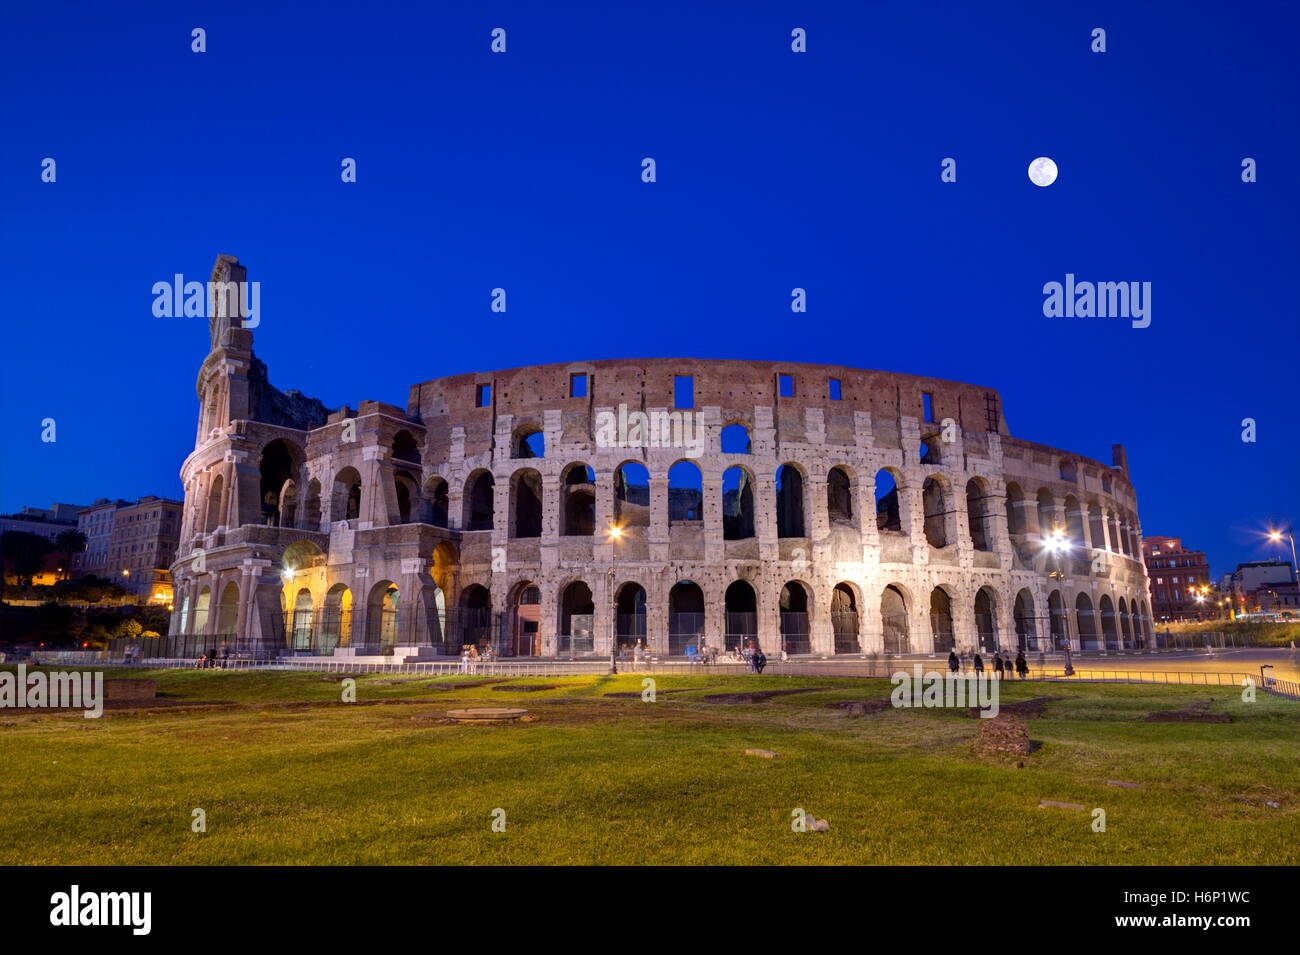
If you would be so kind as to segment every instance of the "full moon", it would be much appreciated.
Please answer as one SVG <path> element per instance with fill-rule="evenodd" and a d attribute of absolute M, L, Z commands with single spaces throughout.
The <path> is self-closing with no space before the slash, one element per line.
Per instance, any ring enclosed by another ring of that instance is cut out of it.
<path fill-rule="evenodd" d="M 1058 172 L 1057 166 L 1051 158 L 1045 157 L 1040 157 L 1033 160 L 1028 168 L 1028 175 L 1031 182 L 1040 187 L 1050 186 L 1055 182 Z"/>

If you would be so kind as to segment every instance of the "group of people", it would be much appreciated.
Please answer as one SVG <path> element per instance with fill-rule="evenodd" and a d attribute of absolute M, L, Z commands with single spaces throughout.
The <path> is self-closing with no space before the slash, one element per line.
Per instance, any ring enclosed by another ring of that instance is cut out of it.
<path fill-rule="evenodd" d="M 477 645 L 464 645 L 460 659 L 459 672 L 464 673 L 475 673 L 479 663 L 493 663 L 496 659 L 496 649 L 489 644 L 480 649 Z"/>
<path fill-rule="evenodd" d="M 747 647 L 737 649 L 740 660 L 747 664 L 751 672 L 758 674 L 762 673 L 768 662 L 767 656 L 763 653 L 762 649 L 758 647 L 751 641 Z"/>
<path fill-rule="evenodd" d="M 195 668 L 225 668 L 230 655 L 230 649 L 228 645 L 224 645 L 219 649 L 214 647 L 202 653 L 196 663 Z"/>
<path fill-rule="evenodd" d="M 1014 660 L 1008 655 L 1004 658 L 1000 651 L 995 651 L 993 659 L 993 674 L 998 678 L 1012 679 L 1013 671 L 1022 681 L 1028 677 L 1029 667 L 1023 652 L 1018 652 Z M 984 659 L 980 653 L 976 652 L 973 657 L 972 664 L 974 672 L 977 677 L 982 677 L 986 670 Z M 951 673 L 959 673 L 962 668 L 961 660 L 954 651 L 950 651 L 948 659 L 948 666 Z"/>

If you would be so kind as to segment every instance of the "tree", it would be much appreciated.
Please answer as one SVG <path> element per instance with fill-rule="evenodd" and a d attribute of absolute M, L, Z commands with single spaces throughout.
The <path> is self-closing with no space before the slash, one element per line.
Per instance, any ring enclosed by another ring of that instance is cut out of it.
<path fill-rule="evenodd" d="M 61 532 L 55 539 L 54 548 L 65 556 L 63 571 L 65 580 L 70 578 L 73 560 L 75 555 L 85 551 L 87 544 L 87 538 L 81 531 L 72 529 Z"/>
<path fill-rule="evenodd" d="M 54 545 L 47 539 L 42 536 L 23 531 L 7 531 L 0 535 L 0 556 L 20 585 L 31 585 L 32 578 L 41 572 L 45 559 L 54 549 Z"/>

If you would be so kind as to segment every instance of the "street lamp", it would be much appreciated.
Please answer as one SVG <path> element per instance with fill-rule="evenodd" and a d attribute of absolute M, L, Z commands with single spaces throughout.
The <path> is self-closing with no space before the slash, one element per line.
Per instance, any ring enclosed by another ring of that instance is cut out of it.
<path fill-rule="evenodd" d="M 1285 534 L 1290 544 L 1292 555 L 1292 565 L 1293 577 L 1296 572 L 1297 567 L 1296 560 L 1296 552 L 1292 526 L 1288 520 L 1288 524 Z M 1268 536 L 1270 540 L 1276 543 L 1280 543 L 1283 536 L 1283 531 L 1276 529 L 1270 529 Z"/>

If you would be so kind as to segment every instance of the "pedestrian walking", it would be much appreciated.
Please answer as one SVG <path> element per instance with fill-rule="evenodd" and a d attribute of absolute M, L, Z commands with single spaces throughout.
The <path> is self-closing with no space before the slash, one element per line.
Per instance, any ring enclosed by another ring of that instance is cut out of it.
<path fill-rule="evenodd" d="M 755 672 L 760 675 L 761 675 L 767 663 L 767 659 L 760 648 L 754 655 L 753 660 Z"/>
<path fill-rule="evenodd" d="M 1015 668 L 1020 680 L 1026 679 L 1029 669 L 1026 658 L 1022 652 L 1018 652 L 1015 662 Z"/>
<path fill-rule="evenodd" d="M 995 651 L 993 666 L 996 676 L 999 679 L 1003 678 L 1004 672 L 1004 663 L 1000 653 Z"/>
<path fill-rule="evenodd" d="M 977 678 L 982 677 L 985 669 L 984 661 L 981 655 L 977 652 L 974 656 L 973 661 L 973 665 Z"/>
<path fill-rule="evenodd" d="M 960 671 L 960 661 L 954 650 L 950 650 L 948 657 L 948 669 L 954 674 Z"/>

